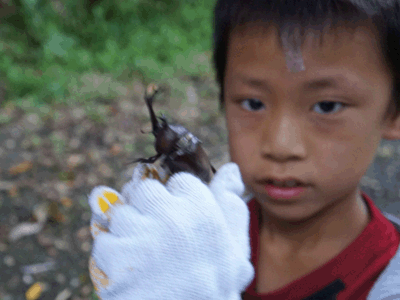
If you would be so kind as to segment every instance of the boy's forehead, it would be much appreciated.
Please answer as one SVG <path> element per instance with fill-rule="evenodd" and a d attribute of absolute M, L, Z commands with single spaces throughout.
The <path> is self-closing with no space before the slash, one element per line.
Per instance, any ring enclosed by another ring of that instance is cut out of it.
<path fill-rule="evenodd" d="M 311 56 L 320 59 L 324 58 L 329 60 L 335 56 L 336 60 L 338 55 L 351 55 L 349 52 L 343 53 L 344 48 L 351 43 L 360 48 L 363 53 L 368 59 L 372 59 L 375 64 L 384 65 L 386 72 L 388 67 L 383 62 L 383 57 L 382 52 L 378 44 L 377 35 L 375 29 L 367 24 L 359 26 L 355 28 L 349 28 L 345 26 L 339 26 L 332 30 L 325 28 L 323 31 L 307 30 L 302 37 L 299 29 L 293 28 L 283 29 L 280 34 L 278 28 L 272 25 L 267 26 L 254 23 L 236 28 L 232 31 L 229 39 L 228 50 L 228 57 L 230 51 L 235 52 L 235 56 L 244 50 L 248 45 L 249 40 L 256 41 L 256 45 L 262 47 L 255 47 L 253 51 L 259 58 L 260 55 L 272 57 L 284 54 L 285 61 L 287 68 L 290 72 L 294 73 L 306 70 L 307 66 L 306 58 Z M 258 53 L 268 48 L 268 53 Z M 233 42 L 235 50 L 231 48 Z"/>
<path fill-rule="evenodd" d="M 290 32 L 290 28 L 287 28 L 281 35 L 281 39 L 282 49 L 285 55 L 286 66 L 290 72 L 297 72 L 304 71 L 305 67 L 301 49 L 301 37 L 299 29 L 295 29 L 291 34 Z"/>

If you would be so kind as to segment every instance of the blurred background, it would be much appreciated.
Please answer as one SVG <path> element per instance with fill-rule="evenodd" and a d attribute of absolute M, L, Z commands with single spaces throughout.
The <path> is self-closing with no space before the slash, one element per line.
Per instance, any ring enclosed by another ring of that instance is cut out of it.
<path fill-rule="evenodd" d="M 150 130 L 149 115 L 143 98 L 146 85 L 155 81 L 163 90 L 153 105 L 157 115 L 164 113 L 168 120 L 183 124 L 202 140 L 206 151 L 217 168 L 229 161 L 225 123 L 218 104 L 219 89 L 215 82 L 211 61 L 212 41 L 212 11 L 216 0 L 69 0 L 0 0 L 0 300 L 45 299 L 96 299 L 87 269 L 92 243 L 89 226 L 91 214 L 87 201 L 88 194 L 96 185 L 107 185 L 119 190 L 132 174 L 132 160 L 154 155 L 154 136 L 140 132 Z M 363 188 L 384 211 L 399 215 L 399 168 L 400 142 L 382 141 L 373 164 L 363 179 Z"/>

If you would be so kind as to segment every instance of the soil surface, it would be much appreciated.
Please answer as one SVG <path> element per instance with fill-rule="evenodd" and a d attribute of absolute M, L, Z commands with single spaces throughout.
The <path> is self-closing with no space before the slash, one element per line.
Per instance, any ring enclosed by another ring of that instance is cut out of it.
<path fill-rule="evenodd" d="M 87 200 L 89 194 L 96 185 L 107 185 L 120 191 L 123 184 L 130 179 L 134 165 L 128 163 L 136 158 L 149 157 L 155 154 L 153 145 L 154 137 L 150 134 L 143 134 L 140 130 L 150 131 L 149 115 L 143 99 L 145 88 L 141 81 L 134 81 L 128 86 L 126 96 L 111 100 L 95 99 L 90 105 L 69 107 L 55 105 L 50 108 L 20 110 L 10 105 L 0 110 L 0 154 L 0 300 L 26 300 L 26 292 L 40 286 L 43 290 L 38 298 L 31 294 L 30 299 L 92 299 L 93 289 L 88 272 L 88 260 L 92 245 L 89 224 L 91 215 Z M 172 116 L 176 122 L 183 124 L 202 140 L 205 149 L 216 169 L 229 161 L 226 130 L 223 115 L 219 113 L 218 90 L 213 80 L 208 79 L 180 78 L 180 88 L 178 92 L 174 91 L 174 86 L 163 86 L 164 92 L 155 102 L 154 107 L 157 115 L 164 111 L 170 121 Z M 383 141 L 374 162 L 363 179 L 363 188 L 382 210 L 398 215 L 400 211 L 399 192 L 400 142 Z"/>

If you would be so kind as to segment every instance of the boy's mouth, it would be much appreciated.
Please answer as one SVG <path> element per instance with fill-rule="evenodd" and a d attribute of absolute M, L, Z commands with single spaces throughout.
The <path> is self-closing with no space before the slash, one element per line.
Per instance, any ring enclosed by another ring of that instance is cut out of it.
<path fill-rule="evenodd" d="M 293 180 L 285 181 L 277 181 L 274 180 L 270 181 L 270 184 L 273 184 L 274 186 L 283 187 L 288 187 L 290 188 L 300 186 L 300 183 L 297 182 Z"/>
<path fill-rule="evenodd" d="M 264 180 L 264 184 L 272 185 L 278 187 L 288 188 L 292 188 L 296 187 L 305 186 L 306 184 L 297 179 L 291 178 L 281 179 L 269 178 L 271 179 Z"/>
<path fill-rule="evenodd" d="M 305 192 L 307 185 L 300 181 L 292 178 L 288 179 L 281 180 L 271 179 L 264 181 L 266 191 L 270 197 L 277 199 L 290 199 L 298 196 Z"/>

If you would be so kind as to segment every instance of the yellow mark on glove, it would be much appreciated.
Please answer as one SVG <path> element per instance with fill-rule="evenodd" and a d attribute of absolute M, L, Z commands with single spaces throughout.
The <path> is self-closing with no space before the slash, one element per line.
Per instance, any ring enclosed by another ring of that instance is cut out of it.
<path fill-rule="evenodd" d="M 106 199 L 111 203 L 109 204 L 114 204 L 118 199 L 118 198 L 117 194 L 114 193 L 110 191 L 104 191 L 103 194 Z"/>
<path fill-rule="evenodd" d="M 102 232 L 109 232 L 108 229 L 105 228 L 99 224 L 95 222 L 94 221 L 93 225 L 90 226 L 90 229 L 93 237 L 95 237 Z"/>
<path fill-rule="evenodd" d="M 103 290 L 109 286 L 111 282 L 110 281 L 107 276 L 97 265 L 94 258 L 90 255 L 89 262 L 89 273 L 96 292 Z"/>
<path fill-rule="evenodd" d="M 99 206 L 102 212 L 105 213 L 109 208 L 109 204 L 100 196 L 98 196 L 97 199 Z"/>

